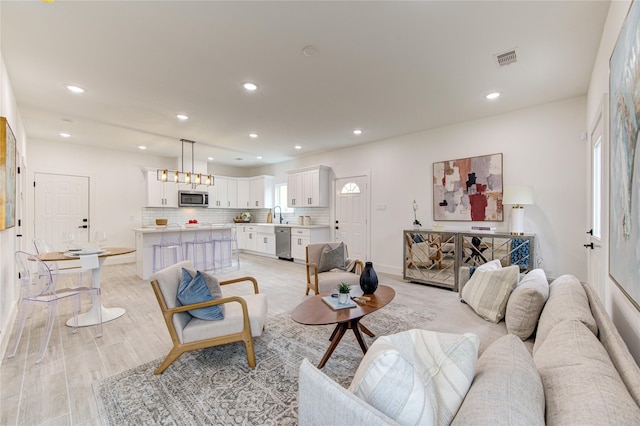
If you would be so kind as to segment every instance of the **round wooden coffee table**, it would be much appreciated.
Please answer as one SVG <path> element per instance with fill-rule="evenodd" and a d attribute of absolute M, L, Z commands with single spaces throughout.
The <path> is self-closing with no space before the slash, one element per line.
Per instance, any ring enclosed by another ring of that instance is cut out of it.
<path fill-rule="evenodd" d="M 318 325 L 337 324 L 329 339 L 331 343 L 317 367 L 322 369 L 342 338 L 347 329 L 352 329 L 363 352 L 367 352 L 367 347 L 360 330 L 371 336 L 375 336 L 359 322 L 364 316 L 376 311 L 389 303 L 395 297 L 395 292 L 390 286 L 379 285 L 374 294 L 365 296 L 371 299 L 363 305 L 358 304 L 354 307 L 334 310 L 322 300 L 322 296 L 331 296 L 331 292 L 323 293 L 313 296 L 296 307 L 292 312 L 292 319 L 300 324 L 311 325 Z M 359 296 L 363 292 L 359 289 L 354 289 L 351 296 Z"/>

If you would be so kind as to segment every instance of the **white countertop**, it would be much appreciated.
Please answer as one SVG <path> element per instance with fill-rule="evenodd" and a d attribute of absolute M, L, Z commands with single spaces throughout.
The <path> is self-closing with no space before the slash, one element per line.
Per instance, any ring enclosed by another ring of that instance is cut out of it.
<path fill-rule="evenodd" d="M 286 223 L 281 224 L 277 223 L 267 223 L 250 222 L 246 223 L 237 223 L 238 226 L 267 226 L 271 225 L 275 227 L 280 227 L 299 228 L 306 229 L 327 228 L 330 226 L 327 224 L 323 225 L 319 224 L 311 225 L 286 224 Z M 134 232 L 145 233 L 160 233 L 166 230 L 166 227 L 156 226 L 152 225 L 134 228 L 133 229 Z M 184 231 L 192 231 L 201 229 L 206 230 L 209 229 L 204 227 L 188 228 L 183 226 L 182 229 Z M 226 229 L 225 224 L 213 224 L 214 229 Z"/>
<path fill-rule="evenodd" d="M 250 225 L 248 226 L 257 225 L 272 225 L 276 227 L 302 228 L 310 229 L 313 228 L 327 228 L 330 226 L 327 224 L 323 224 L 301 225 L 289 223 L 289 224 L 285 223 L 279 224 L 281 223 L 240 223 L 237 225 Z"/>

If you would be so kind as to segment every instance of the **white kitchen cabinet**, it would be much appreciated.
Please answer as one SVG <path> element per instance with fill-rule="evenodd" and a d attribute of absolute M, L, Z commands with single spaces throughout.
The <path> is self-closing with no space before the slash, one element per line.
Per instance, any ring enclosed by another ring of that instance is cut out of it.
<path fill-rule="evenodd" d="M 305 261 L 306 257 L 306 247 L 310 242 L 310 237 L 306 236 L 294 236 L 292 232 L 291 241 L 291 257 L 296 260 Z"/>
<path fill-rule="evenodd" d="M 291 227 L 291 257 L 295 260 L 304 262 L 306 258 L 306 246 L 311 243 L 328 242 L 330 241 L 330 231 L 328 226 L 326 227 L 312 227 L 308 228 L 302 227 Z"/>
<path fill-rule="evenodd" d="M 251 201 L 251 197 L 250 190 L 251 188 L 249 179 L 237 179 L 237 208 L 242 209 L 246 209 L 250 208 Z"/>
<path fill-rule="evenodd" d="M 214 180 L 214 185 L 209 188 L 209 208 L 237 208 L 237 180 L 233 178 L 221 177 L 216 176 Z"/>
<path fill-rule="evenodd" d="M 258 176 L 250 179 L 250 189 L 251 203 L 250 208 L 272 208 L 274 205 L 274 180 L 273 176 Z"/>
<path fill-rule="evenodd" d="M 257 251 L 260 253 L 272 256 L 275 256 L 276 252 L 275 231 L 274 225 L 257 224 Z"/>
<path fill-rule="evenodd" d="M 274 180 L 273 176 L 259 176 L 257 177 L 238 179 L 237 184 L 237 197 L 238 201 L 237 208 L 244 209 L 257 209 L 272 208 L 274 204 Z"/>
<path fill-rule="evenodd" d="M 264 254 L 275 256 L 275 235 L 257 233 L 257 251 Z"/>
<path fill-rule="evenodd" d="M 257 251 L 257 231 L 255 226 L 245 226 L 244 238 L 244 249 L 251 251 Z"/>
<path fill-rule="evenodd" d="M 178 185 L 172 182 L 162 182 L 157 179 L 157 170 L 153 169 L 153 170 L 146 170 L 146 186 L 145 207 L 178 207 Z"/>
<path fill-rule="evenodd" d="M 288 207 L 328 207 L 330 194 L 329 175 L 329 168 L 325 166 L 316 166 L 307 169 L 292 171 L 289 174 L 287 181 Z"/>

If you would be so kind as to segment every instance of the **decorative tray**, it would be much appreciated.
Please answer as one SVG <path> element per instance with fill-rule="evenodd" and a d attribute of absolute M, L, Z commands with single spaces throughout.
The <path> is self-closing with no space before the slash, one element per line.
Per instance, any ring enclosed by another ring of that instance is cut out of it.
<path fill-rule="evenodd" d="M 235 219 L 234 218 L 234 222 L 237 223 L 250 223 L 251 221 L 250 219 L 246 220 L 240 219 L 241 220 Z"/>

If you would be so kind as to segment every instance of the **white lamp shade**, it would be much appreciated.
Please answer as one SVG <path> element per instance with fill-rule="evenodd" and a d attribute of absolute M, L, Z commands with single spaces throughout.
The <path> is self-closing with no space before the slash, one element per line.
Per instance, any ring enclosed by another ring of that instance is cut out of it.
<path fill-rule="evenodd" d="M 502 201 L 503 205 L 529 205 L 534 203 L 533 187 L 526 185 L 512 185 L 508 186 L 505 186 L 503 192 L 503 199 Z"/>

